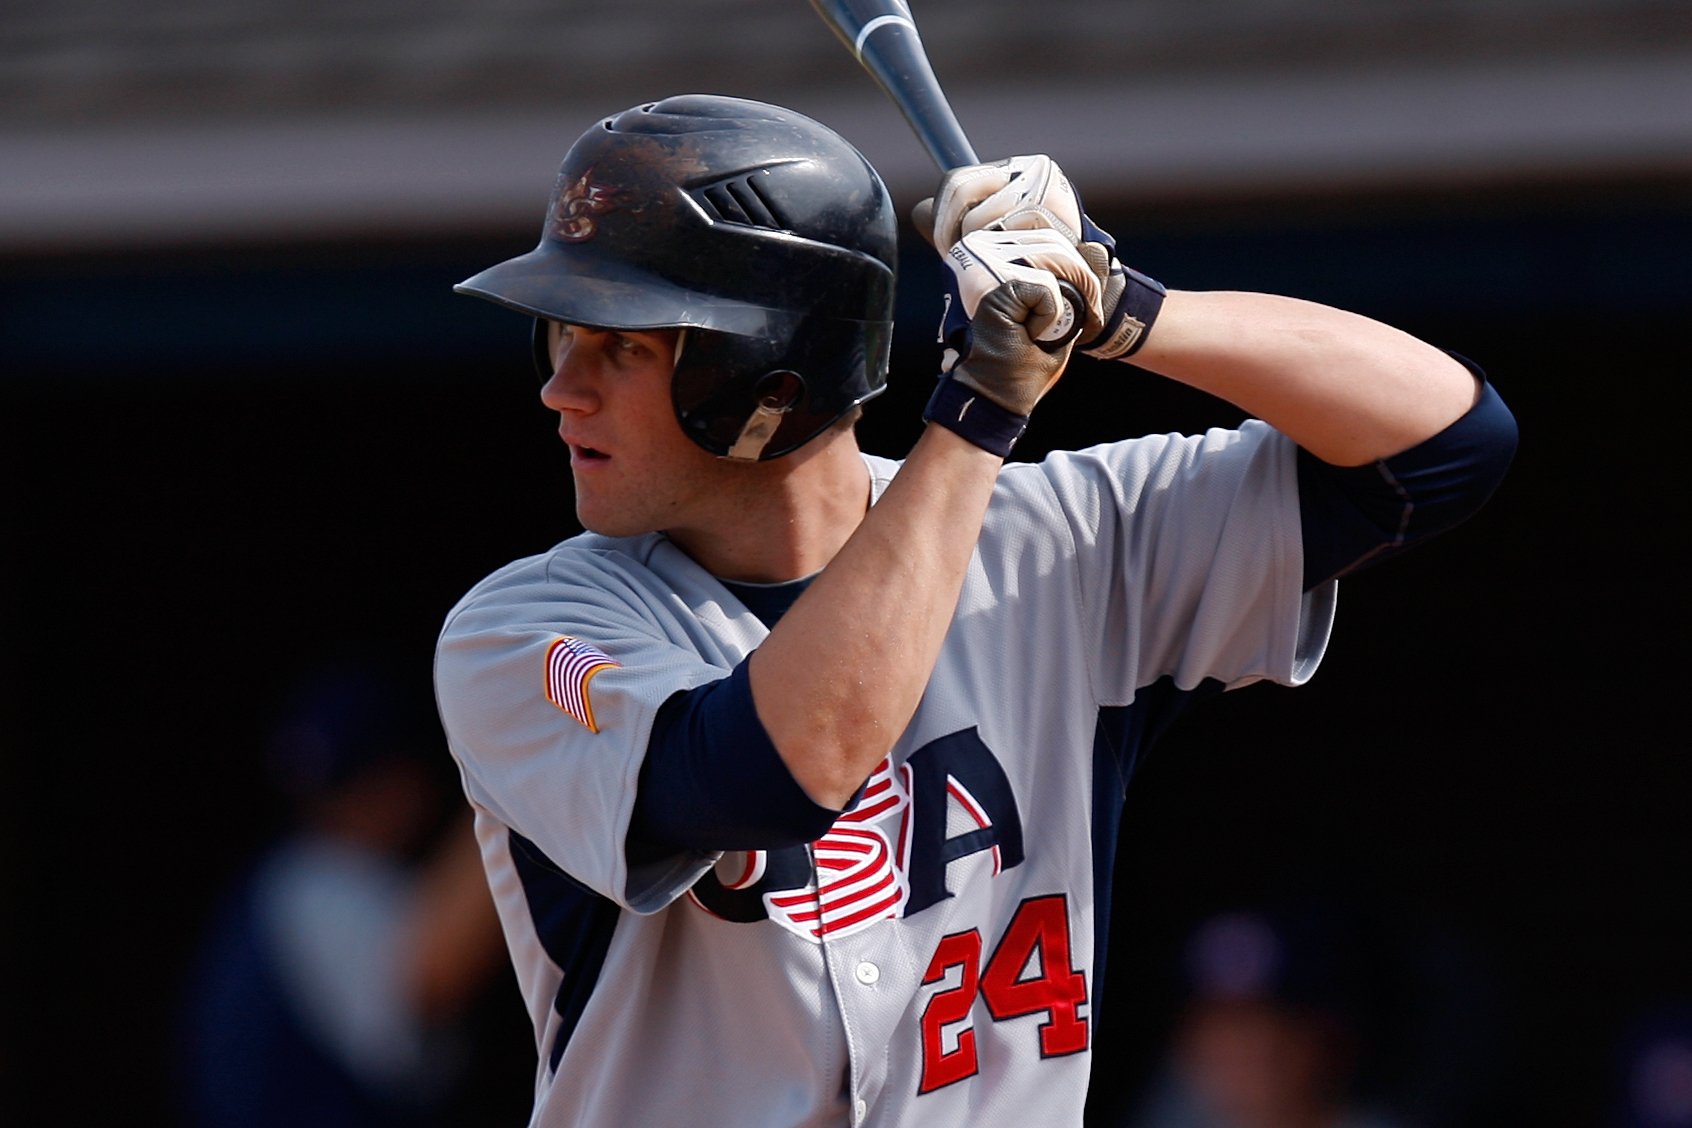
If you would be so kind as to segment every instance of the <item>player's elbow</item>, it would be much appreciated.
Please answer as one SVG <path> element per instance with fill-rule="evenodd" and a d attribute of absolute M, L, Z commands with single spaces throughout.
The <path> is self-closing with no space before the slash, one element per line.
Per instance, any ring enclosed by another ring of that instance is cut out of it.
<path fill-rule="evenodd" d="M 853 802 L 877 764 L 885 757 L 892 742 L 881 737 L 872 726 L 861 726 L 867 731 L 854 735 L 838 732 L 825 735 L 813 733 L 801 738 L 775 741 L 777 749 L 797 784 L 816 805 L 835 811 L 843 811 Z M 871 760 L 866 749 L 879 750 Z"/>

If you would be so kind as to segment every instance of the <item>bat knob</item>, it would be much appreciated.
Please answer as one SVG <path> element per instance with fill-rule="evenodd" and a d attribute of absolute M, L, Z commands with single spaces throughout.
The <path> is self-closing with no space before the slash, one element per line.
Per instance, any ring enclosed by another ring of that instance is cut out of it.
<path fill-rule="evenodd" d="M 1057 284 L 1067 308 L 1046 332 L 1036 342 L 1044 351 L 1055 352 L 1069 345 L 1079 334 L 1084 326 L 1086 313 L 1085 299 L 1076 287 L 1059 278 Z"/>

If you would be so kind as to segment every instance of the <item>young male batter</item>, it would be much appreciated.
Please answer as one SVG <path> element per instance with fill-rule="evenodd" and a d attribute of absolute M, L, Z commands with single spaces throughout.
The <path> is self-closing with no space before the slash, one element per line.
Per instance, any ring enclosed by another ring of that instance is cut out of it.
<path fill-rule="evenodd" d="M 887 379 L 896 222 L 884 185 L 855 149 L 819 124 L 775 106 L 690 95 L 631 109 L 594 125 L 566 155 L 539 246 L 459 287 L 533 316 L 546 402 L 569 449 L 582 535 L 493 573 L 450 612 L 439 647 L 436 685 L 538 1046 L 534 1125 L 1076 1125 L 1085 1105 L 1115 829 L 1127 776 L 1142 743 L 1193 698 L 1264 678 L 1296 685 L 1315 670 L 1329 631 L 1337 575 L 1467 516 L 1498 481 L 1514 447 L 1514 422 L 1490 389 L 1450 356 L 1376 322 L 1302 301 L 1254 294 L 1169 291 L 1120 265 L 1051 162 L 1031 157 L 953 172 L 917 216 L 954 270 L 959 326 L 921 436 L 901 463 L 861 454 L 849 424 Z M 1141 438 L 1009 465 L 1004 455 L 1070 356 L 1058 277 L 1082 296 L 1080 348 L 1221 395 L 1256 417 L 1236 430 Z"/>

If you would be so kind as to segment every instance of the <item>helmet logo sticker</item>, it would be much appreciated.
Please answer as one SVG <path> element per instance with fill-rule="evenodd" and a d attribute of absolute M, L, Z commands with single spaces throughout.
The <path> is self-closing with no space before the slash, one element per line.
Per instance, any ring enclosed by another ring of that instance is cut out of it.
<path fill-rule="evenodd" d="M 597 228 L 596 218 L 614 209 L 619 202 L 620 193 L 610 186 L 592 182 L 593 169 L 589 168 L 575 181 L 558 193 L 549 222 L 549 229 L 553 237 L 564 242 L 581 242 L 592 238 Z"/>

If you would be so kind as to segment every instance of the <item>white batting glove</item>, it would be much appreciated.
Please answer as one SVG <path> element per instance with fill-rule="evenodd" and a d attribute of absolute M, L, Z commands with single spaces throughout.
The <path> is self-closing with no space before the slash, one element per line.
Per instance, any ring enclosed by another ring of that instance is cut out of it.
<path fill-rule="evenodd" d="M 1166 290 L 1161 283 L 1117 261 L 1114 239 L 1088 219 L 1071 182 L 1048 157 L 1035 155 L 964 167 L 947 173 L 935 197 L 920 202 L 911 213 L 916 228 L 941 248 L 978 231 L 1049 231 L 1063 237 L 1085 257 L 1101 296 L 1089 296 L 1079 348 L 1089 356 L 1107 360 L 1127 359 L 1140 348 L 1157 317 Z"/>
<path fill-rule="evenodd" d="M 1053 300 L 1049 308 L 1043 305 L 1025 324 L 1031 339 L 1040 342 L 1064 341 L 1075 334 L 1074 317 L 1082 316 L 1089 325 L 1100 320 L 1102 287 L 1098 276 L 1068 238 L 1048 228 L 1022 231 L 977 230 L 965 235 L 946 254 L 946 261 L 953 273 L 964 312 L 972 321 L 983 298 L 1007 281 L 1027 282 L 1048 289 Z M 1082 309 L 1072 311 L 1057 282 L 1061 278 L 1082 295 Z"/>
<path fill-rule="evenodd" d="M 1029 155 L 958 168 L 947 172 L 935 196 L 918 204 L 912 214 L 915 225 L 939 248 L 951 247 L 968 234 L 980 230 L 1027 230 L 1047 228 L 1065 235 L 1072 246 L 1081 240 L 1082 212 L 1078 197 L 1064 172 L 1046 155 Z"/>

